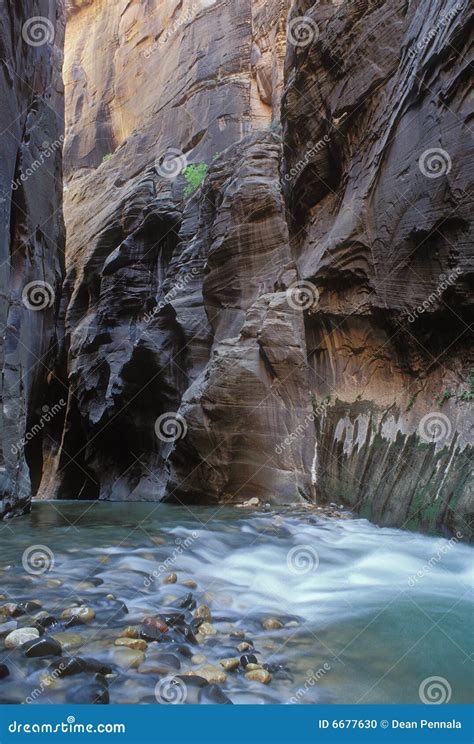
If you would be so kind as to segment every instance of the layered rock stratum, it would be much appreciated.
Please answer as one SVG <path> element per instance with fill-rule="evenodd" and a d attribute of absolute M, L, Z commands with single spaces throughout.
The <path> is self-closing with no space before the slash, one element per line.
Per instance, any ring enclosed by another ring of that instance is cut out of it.
<path fill-rule="evenodd" d="M 468 105 L 469 5 L 454 1 L 412 3 L 371 0 L 290 3 L 285 0 L 117 0 L 73 0 L 68 7 L 64 76 L 66 88 L 65 207 L 67 226 L 67 274 L 57 323 L 65 328 L 55 378 L 69 390 L 64 426 L 44 439 L 40 498 L 173 501 L 184 503 L 235 503 L 256 496 L 263 502 L 340 502 L 382 524 L 471 534 L 472 498 L 469 461 L 472 445 L 473 360 L 469 348 L 472 265 L 472 143 Z M 205 178 L 194 191 L 186 181 L 206 172 Z"/>
<path fill-rule="evenodd" d="M 42 473 L 42 451 L 44 435 L 55 417 L 59 433 L 68 395 L 67 387 L 62 389 L 63 401 L 55 384 L 54 372 L 58 347 L 57 310 L 63 276 L 64 230 L 62 212 L 63 85 L 61 76 L 64 27 L 64 9 L 61 3 L 50 0 L 8 2 L 2 0 L 0 11 L 0 133 L 0 205 L 0 321 L 1 335 L 0 358 L 1 369 L 0 442 L 0 517 L 17 515 L 29 508 L 31 494 L 37 490 Z"/>

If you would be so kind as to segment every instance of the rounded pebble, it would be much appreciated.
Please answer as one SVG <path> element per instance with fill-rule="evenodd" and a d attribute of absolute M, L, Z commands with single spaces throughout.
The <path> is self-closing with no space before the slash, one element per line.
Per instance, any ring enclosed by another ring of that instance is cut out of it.
<path fill-rule="evenodd" d="M 262 622 L 262 627 L 267 630 L 275 630 L 280 629 L 284 627 L 282 622 L 276 618 L 268 618 Z"/>
<path fill-rule="evenodd" d="M 119 666 L 126 669 L 133 668 L 138 668 L 145 660 L 145 655 L 142 651 L 126 648 L 116 648 L 113 657 L 113 661 Z"/>
<path fill-rule="evenodd" d="M 212 620 L 212 616 L 210 608 L 206 605 L 202 605 L 198 606 L 194 613 L 194 617 L 198 618 L 202 618 L 207 621 L 211 621 Z"/>
<path fill-rule="evenodd" d="M 217 634 L 217 630 L 216 629 L 211 623 L 205 622 L 200 625 L 199 629 L 199 633 L 203 636 L 213 636 Z"/>
<path fill-rule="evenodd" d="M 13 631 L 7 635 L 4 641 L 5 647 L 8 649 L 13 649 L 17 648 L 27 642 L 39 638 L 39 632 L 37 629 L 30 627 L 27 627 L 19 629 Z"/>
<path fill-rule="evenodd" d="M 270 673 L 264 669 L 257 669 L 245 673 L 245 677 L 249 680 L 258 682 L 262 684 L 269 684 L 272 678 Z"/>
<path fill-rule="evenodd" d="M 62 620 L 75 620 L 81 624 L 86 624 L 95 618 L 95 612 L 92 608 L 85 606 L 77 607 L 68 608 L 62 612 L 60 616 Z"/>
<path fill-rule="evenodd" d="M 219 662 L 225 671 L 231 672 L 236 670 L 240 664 L 240 662 L 238 658 L 236 658 L 232 657 L 232 658 L 221 659 Z"/>
<path fill-rule="evenodd" d="M 146 641 L 142 639 L 138 639 L 125 637 L 120 637 L 115 640 L 114 645 L 124 647 L 130 648 L 135 650 L 144 651 L 147 649 L 148 645 Z"/>
<path fill-rule="evenodd" d="M 163 583 L 166 584 L 172 584 L 176 583 L 178 578 L 176 573 L 171 573 L 164 578 Z"/>

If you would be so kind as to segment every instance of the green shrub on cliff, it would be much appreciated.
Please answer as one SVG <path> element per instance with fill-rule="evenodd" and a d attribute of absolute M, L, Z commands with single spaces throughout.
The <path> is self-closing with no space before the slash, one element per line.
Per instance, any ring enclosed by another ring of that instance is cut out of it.
<path fill-rule="evenodd" d="M 201 163 L 197 164 L 190 164 L 183 172 L 188 185 L 185 187 L 184 194 L 187 197 L 191 196 L 203 182 L 206 176 L 208 169 L 208 165 L 205 163 Z"/>

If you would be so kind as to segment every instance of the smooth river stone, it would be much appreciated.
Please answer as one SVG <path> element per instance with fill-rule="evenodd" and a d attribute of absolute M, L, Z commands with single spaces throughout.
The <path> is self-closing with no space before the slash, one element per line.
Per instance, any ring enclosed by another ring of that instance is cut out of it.
<path fill-rule="evenodd" d="M 5 623 L 1 624 L 0 625 L 0 637 L 8 635 L 13 630 L 17 629 L 17 622 L 14 620 L 12 620 Z"/>
<path fill-rule="evenodd" d="M 276 618 L 267 618 L 269 619 L 265 619 L 262 623 L 262 627 L 267 630 L 277 630 L 283 628 L 284 626 L 282 622 Z"/>
<path fill-rule="evenodd" d="M 85 642 L 85 638 L 79 634 L 63 632 L 51 634 L 51 637 L 60 643 L 63 649 L 63 650 L 67 650 L 80 647 Z"/>
<path fill-rule="evenodd" d="M 32 658 L 32 657 L 39 658 L 50 656 L 58 656 L 62 654 L 62 648 L 60 643 L 51 637 L 42 637 L 38 639 L 29 641 L 22 646 L 22 650 L 25 656 Z"/>
<path fill-rule="evenodd" d="M 61 613 L 61 620 L 74 620 L 81 624 L 86 624 L 95 618 L 95 612 L 92 608 L 85 606 L 77 607 L 68 608 Z"/>
<path fill-rule="evenodd" d="M 267 670 L 263 669 L 257 669 L 245 673 L 245 677 L 250 681 L 255 681 L 263 684 L 267 684 L 271 682 L 272 676 Z"/>
<path fill-rule="evenodd" d="M 138 668 L 145 660 L 145 655 L 142 651 L 125 648 L 114 648 L 112 659 L 115 663 L 122 668 L 128 669 L 131 668 Z"/>
<path fill-rule="evenodd" d="M 15 649 L 27 642 L 32 641 L 39 638 L 39 632 L 37 629 L 30 627 L 25 627 L 13 631 L 7 635 L 4 641 L 5 648 L 10 649 Z"/>
<path fill-rule="evenodd" d="M 212 620 L 212 616 L 210 608 L 206 605 L 202 605 L 198 606 L 194 613 L 195 618 L 202 618 L 207 621 L 211 621 Z"/>
<path fill-rule="evenodd" d="M 240 662 L 238 658 L 227 658 L 225 659 L 221 659 L 219 662 L 225 671 L 231 672 L 236 670 L 239 666 Z"/>
<path fill-rule="evenodd" d="M 143 651 L 147 649 L 148 645 L 146 641 L 142 639 L 138 639 L 125 637 L 120 637 L 115 640 L 114 644 L 115 646 L 124 647 L 136 650 Z"/>
<path fill-rule="evenodd" d="M 96 674 L 107 675 L 112 673 L 112 667 L 104 662 L 98 661 L 92 658 L 72 656 L 70 657 L 64 657 L 57 659 L 49 665 L 49 669 L 59 677 L 65 677 L 83 673 L 92 673 Z"/>
<path fill-rule="evenodd" d="M 8 677 L 10 673 L 8 667 L 4 664 L 0 664 L 0 680 L 5 678 Z"/>
<path fill-rule="evenodd" d="M 192 671 L 184 674 L 191 676 L 199 676 L 205 679 L 210 683 L 216 683 L 223 684 L 227 681 L 227 676 L 225 672 L 221 669 L 212 665 L 207 665 L 196 669 L 195 673 Z"/>

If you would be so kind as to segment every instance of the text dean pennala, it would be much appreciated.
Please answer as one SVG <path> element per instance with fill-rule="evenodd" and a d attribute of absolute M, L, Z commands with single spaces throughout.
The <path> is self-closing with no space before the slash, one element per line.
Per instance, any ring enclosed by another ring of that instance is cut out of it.
<path fill-rule="evenodd" d="M 422 719 L 418 721 L 404 721 L 395 719 L 379 721 L 375 719 L 336 719 L 330 720 L 321 718 L 318 722 L 318 728 L 323 729 L 375 729 L 379 728 L 386 729 L 461 729 L 463 724 L 457 719 L 446 720 L 436 720 L 438 721 Z"/>

